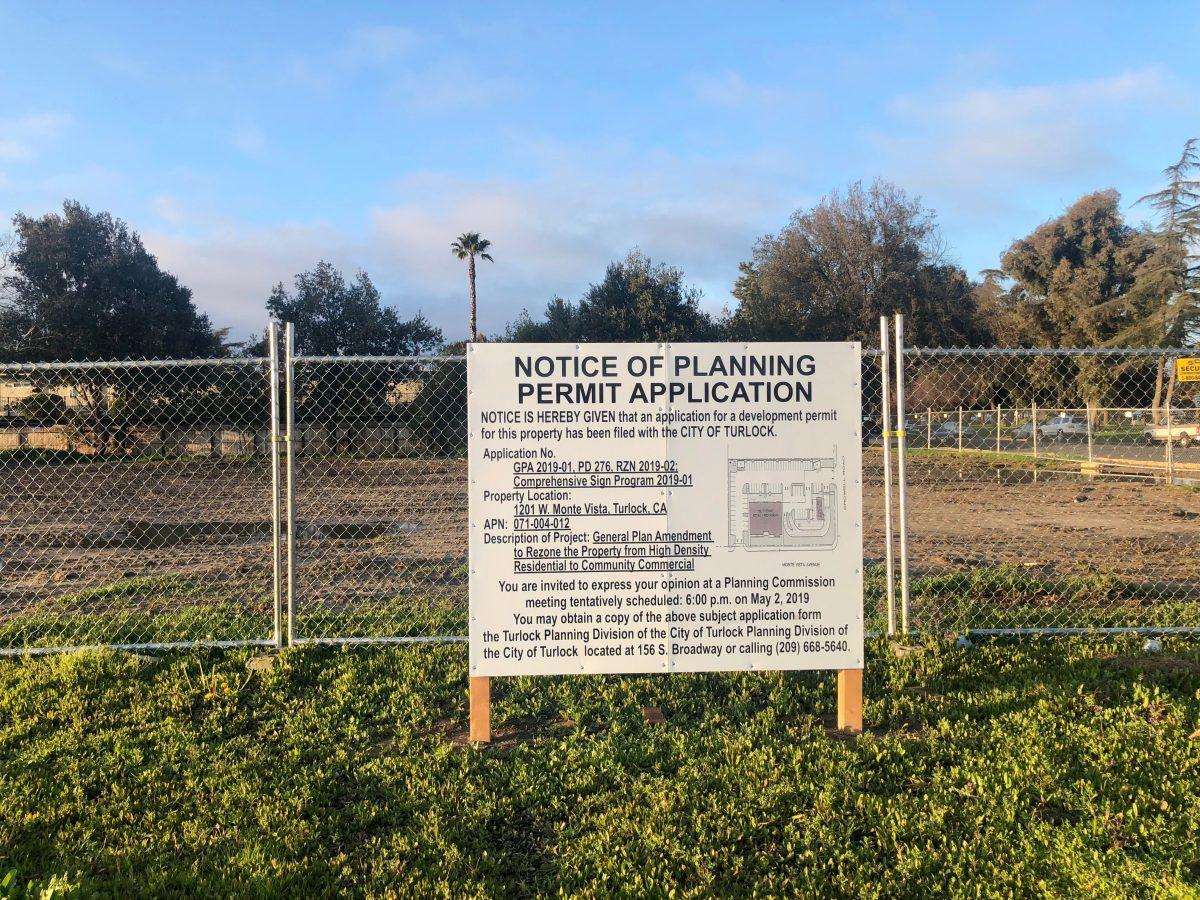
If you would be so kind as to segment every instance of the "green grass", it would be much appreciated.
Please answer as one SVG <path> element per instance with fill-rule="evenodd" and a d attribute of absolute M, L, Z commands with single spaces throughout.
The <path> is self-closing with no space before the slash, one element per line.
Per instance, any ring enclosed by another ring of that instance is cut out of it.
<path fill-rule="evenodd" d="M 175 643 L 258 641 L 270 638 L 274 629 L 268 572 L 224 582 L 174 574 L 132 577 L 60 595 L 36 598 L 29 611 L 0 617 L 0 649 Z M 466 635 L 466 566 L 452 561 L 437 567 L 422 563 L 413 574 L 419 585 L 387 598 L 354 597 L 351 605 L 328 604 L 312 599 L 298 603 L 297 626 L 302 637 L 385 637 Z M 438 597 L 429 594 L 438 578 L 445 593 Z"/>
<path fill-rule="evenodd" d="M 1085 628 L 1139 627 L 1143 628 L 1200 627 L 1200 588 L 1188 584 L 1143 582 L 1100 573 L 1088 576 L 1050 576 L 1039 571 L 1009 564 L 933 575 L 916 575 L 910 579 L 911 612 L 917 627 L 938 632 L 961 633 L 976 629 L 1056 627 Z M 883 609 L 884 590 L 882 570 L 867 571 L 865 598 L 879 598 L 867 609 Z"/>
<path fill-rule="evenodd" d="M 0 648 L 17 648 L 114 644 L 153 643 L 269 639 L 272 628 L 269 594 L 232 602 L 229 588 L 178 574 L 134 577 L 38 601 L 33 613 L 0 618 Z"/>
<path fill-rule="evenodd" d="M 855 741 L 830 736 L 823 725 L 835 702 L 832 673 L 516 679 L 494 680 L 495 748 L 461 748 L 450 740 L 466 726 L 466 664 L 462 646 L 301 648 L 283 653 L 272 672 L 248 675 L 245 651 L 176 651 L 147 658 L 105 651 L 0 662 L 0 874 L 12 872 L 0 893 L 125 896 L 535 896 L 547 894 L 685 896 L 1195 896 L 1200 889 L 1200 745 L 1200 642 L 1168 637 L 1164 655 L 1144 656 L 1138 638 L 982 642 L 971 651 L 932 641 L 900 659 L 877 642 L 868 649 L 866 735 Z M 640 707 L 661 707 L 666 725 L 646 726 Z"/>
<path fill-rule="evenodd" d="M 1127 426 L 1100 428 L 1095 433 L 1093 437 L 1094 442 L 1109 443 L 1144 443 L 1144 425 Z"/>
<path fill-rule="evenodd" d="M 987 467 L 998 465 L 1012 465 L 1023 469 L 1050 469 L 1065 463 L 1072 464 L 1063 471 L 1077 472 L 1079 460 L 1045 455 L 1034 456 L 1031 449 L 1027 452 L 1002 451 L 998 453 L 993 449 L 964 447 L 961 452 L 952 446 L 927 448 L 910 446 L 906 450 L 906 455 L 909 459 L 934 461 L 946 463 L 955 462 Z"/>

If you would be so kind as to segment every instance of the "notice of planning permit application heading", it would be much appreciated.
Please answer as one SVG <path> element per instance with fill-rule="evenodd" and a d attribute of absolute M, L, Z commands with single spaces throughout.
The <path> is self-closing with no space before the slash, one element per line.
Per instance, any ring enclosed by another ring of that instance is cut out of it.
<path fill-rule="evenodd" d="M 475 676 L 590 673 L 862 668 L 863 656 L 861 448 L 861 348 L 856 342 L 823 343 L 599 344 L 476 344 L 468 348 L 470 671 Z"/>

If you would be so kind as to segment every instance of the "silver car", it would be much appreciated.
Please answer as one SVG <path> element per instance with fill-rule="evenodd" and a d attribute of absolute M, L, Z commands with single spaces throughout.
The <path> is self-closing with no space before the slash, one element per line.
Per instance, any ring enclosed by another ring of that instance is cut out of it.
<path fill-rule="evenodd" d="M 1063 440 L 1086 439 L 1088 434 L 1088 426 L 1085 417 L 1064 414 L 1053 417 L 1047 422 L 1039 427 L 1039 434 L 1042 439 L 1058 439 Z"/>

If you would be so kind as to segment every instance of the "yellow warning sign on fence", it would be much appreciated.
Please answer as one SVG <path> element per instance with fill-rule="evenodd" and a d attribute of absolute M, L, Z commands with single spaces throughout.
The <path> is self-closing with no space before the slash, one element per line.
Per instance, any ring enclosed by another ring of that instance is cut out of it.
<path fill-rule="evenodd" d="M 1196 382 L 1200 381 L 1200 357 L 1194 357 L 1190 358 L 1178 358 L 1176 361 L 1176 380 L 1179 382 Z"/>

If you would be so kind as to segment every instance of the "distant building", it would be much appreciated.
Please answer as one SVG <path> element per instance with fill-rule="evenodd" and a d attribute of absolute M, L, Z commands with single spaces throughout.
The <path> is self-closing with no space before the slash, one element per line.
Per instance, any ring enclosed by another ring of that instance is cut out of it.
<path fill-rule="evenodd" d="M 24 400 L 36 394 L 44 394 L 60 397 L 68 409 L 78 408 L 86 404 L 83 393 L 72 385 L 56 385 L 46 386 L 36 385 L 28 379 L 0 379 L 0 415 L 7 415 Z"/>

